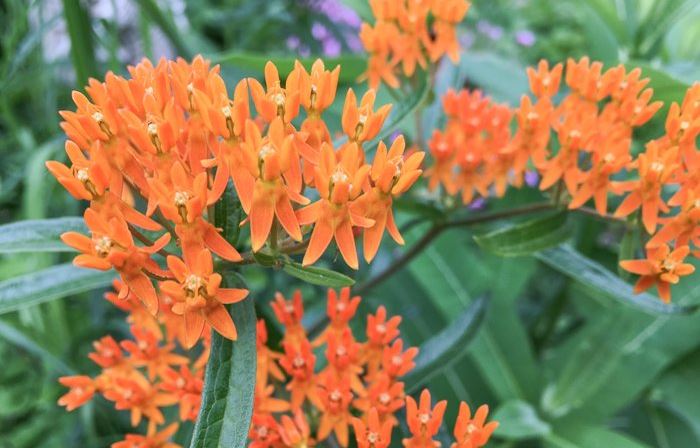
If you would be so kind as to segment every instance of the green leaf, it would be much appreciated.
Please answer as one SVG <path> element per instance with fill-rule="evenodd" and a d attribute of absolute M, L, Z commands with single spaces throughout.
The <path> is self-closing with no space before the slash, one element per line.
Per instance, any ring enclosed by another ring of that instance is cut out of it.
<path fill-rule="evenodd" d="M 221 199 L 215 205 L 215 221 L 218 227 L 222 229 L 221 235 L 231 244 L 235 246 L 238 240 L 240 233 L 240 223 L 242 219 L 242 209 L 240 201 L 237 196 L 233 183 L 230 179 Z"/>
<path fill-rule="evenodd" d="M 78 0 L 63 0 L 63 10 L 67 28 L 71 43 L 71 55 L 76 74 L 77 85 L 82 86 L 86 85 L 89 77 L 97 75 L 97 65 L 95 57 L 94 40 L 89 13 L 84 7 L 82 2 Z"/>
<path fill-rule="evenodd" d="M 611 299 L 630 307 L 652 314 L 689 314 L 695 312 L 698 308 L 697 304 L 685 306 L 670 304 L 665 304 L 659 299 L 647 293 L 635 294 L 631 286 L 623 281 L 599 264 L 582 255 L 573 248 L 565 246 L 561 246 L 537 253 L 533 256 L 557 271 L 577 281 L 585 288 L 595 292 L 596 297 Z"/>
<path fill-rule="evenodd" d="M 586 426 L 580 425 L 567 430 L 560 434 L 559 432 L 553 433 L 546 437 L 545 447 L 549 448 L 614 448 L 649 448 L 648 446 L 623 434 L 613 431 L 601 426 Z"/>
<path fill-rule="evenodd" d="M 234 52 L 211 56 L 212 62 L 226 66 L 231 66 L 237 69 L 249 70 L 257 73 L 260 78 L 263 74 L 264 68 L 268 61 L 272 61 L 276 66 L 282 78 L 285 78 L 293 69 L 296 60 L 299 60 L 308 70 L 318 57 L 314 57 L 300 58 L 292 56 L 274 55 Z M 341 67 L 339 77 L 339 83 L 345 83 L 349 84 L 354 83 L 366 69 L 366 57 L 360 55 L 349 54 L 336 57 L 328 58 L 322 58 L 326 68 L 330 70 L 334 69 L 338 65 Z"/>
<path fill-rule="evenodd" d="M 256 317 L 253 297 L 249 297 L 228 307 L 232 316 L 238 332 L 238 338 L 235 342 L 224 338 L 216 332 L 212 332 L 211 352 L 206 370 L 200 412 L 195 425 L 190 447 L 208 448 L 217 447 L 246 447 L 249 428 L 252 415 L 256 374 Z"/>
<path fill-rule="evenodd" d="M 547 359 L 545 368 L 555 380 L 549 385 L 542 397 L 542 408 L 550 415 L 563 418 L 571 422 L 587 421 L 602 422 L 637 400 L 639 395 L 653 384 L 659 374 L 669 365 L 697 347 L 697 342 L 700 338 L 700 315 L 651 315 L 626 307 L 603 309 L 604 314 L 592 319 L 577 332 L 551 351 Z M 697 303 L 700 298 L 700 287 L 688 283 L 679 285 L 679 289 L 686 289 L 685 294 L 676 294 L 676 300 L 682 305 Z"/>
<path fill-rule="evenodd" d="M 474 237 L 475 241 L 484 249 L 500 256 L 509 257 L 528 255 L 561 244 L 571 236 L 571 227 L 568 222 L 568 213 L 561 212 L 552 215 L 527 221 Z"/>
<path fill-rule="evenodd" d="M 303 266 L 299 263 L 291 261 L 285 261 L 283 268 L 285 272 L 308 283 L 333 288 L 338 288 L 348 286 L 352 286 L 355 282 L 353 279 L 345 275 L 331 270 L 310 266 Z"/>
<path fill-rule="evenodd" d="M 700 372 L 700 353 L 694 353 L 692 357 L 684 359 L 661 377 L 657 384 L 653 395 L 660 405 L 670 409 L 688 423 L 695 433 L 696 437 L 700 438 L 700 401 L 694 393 L 687 392 L 700 390 L 700 378 L 697 373 Z"/>
<path fill-rule="evenodd" d="M 512 105 L 518 105 L 522 95 L 529 91 L 528 81 L 525 69 L 511 59 L 506 59 L 496 54 L 479 52 L 467 52 L 460 55 L 460 71 L 464 73 L 468 81 L 482 89 L 497 101 L 504 101 Z"/>
<path fill-rule="evenodd" d="M 486 308 L 486 300 L 482 298 L 474 301 L 455 321 L 420 346 L 419 354 L 415 360 L 416 364 L 415 368 L 402 379 L 407 386 L 407 393 L 415 390 L 421 385 L 426 383 L 432 376 L 441 372 L 460 359 L 483 324 Z"/>
<path fill-rule="evenodd" d="M 17 346 L 41 359 L 47 364 L 55 368 L 63 374 L 68 375 L 76 374 L 74 370 L 68 366 L 60 359 L 55 356 L 45 348 L 40 345 L 18 329 L 0 320 L 0 336 L 3 340 L 11 343 Z"/>
<path fill-rule="evenodd" d="M 0 226 L 0 253 L 31 252 L 57 252 L 72 251 L 75 250 L 64 244 L 60 239 L 61 234 L 68 231 L 74 231 L 83 233 L 87 231 L 83 218 L 77 217 L 60 218 L 40 220 L 30 220 L 20 221 Z"/>
<path fill-rule="evenodd" d="M 68 263 L 55 266 L 39 271 L 16 277 L 0 282 L 0 314 L 9 312 L 64 297 L 108 286 L 116 275 L 111 271 L 106 272 L 80 268 Z"/>
<path fill-rule="evenodd" d="M 614 30 L 610 28 L 611 18 L 606 16 L 602 18 L 599 12 L 600 8 L 596 8 L 590 4 L 599 4 L 599 1 L 589 1 L 587 2 L 577 2 L 584 16 L 582 22 L 584 33 L 587 43 L 586 49 L 589 56 L 596 60 L 611 64 L 617 62 L 618 58 L 618 49 L 620 45 Z"/>
<path fill-rule="evenodd" d="M 537 414 L 536 410 L 528 403 L 521 400 L 509 400 L 498 407 L 493 416 L 493 420 L 498 421 L 499 425 L 497 432 L 497 437 L 512 440 L 518 440 L 539 437 L 549 434 L 551 431 L 551 426 L 540 418 Z"/>
<path fill-rule="evenodd" d="M 194 53 L 190 48 L 187 41 L 183 38 L 182 33 L 178 28 L 171 16 L 163 11 L 155 0 L 137 0 L 140 8 L 161 30 L 167 37 L 176 49 L 180 56 L 189 59 L 193 57 Z"/>

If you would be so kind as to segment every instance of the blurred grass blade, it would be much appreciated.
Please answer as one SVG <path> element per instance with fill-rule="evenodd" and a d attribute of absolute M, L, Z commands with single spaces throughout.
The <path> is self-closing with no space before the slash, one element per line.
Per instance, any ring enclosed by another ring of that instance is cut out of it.
<path fill-rule="evenodd" d="M 648 293 L 635 294 L 631 286 L 620 279 L 604 267 L 582 255 L 570 247 L 563 246 L 536 253 L 535 257 L 555 270 L 579 282 L 585 288 L 595 291 L 597 296 L 614 300 L 626 305 L 653 315 L 664 314 L 688 314 L 696 312 L 699 305 L 689 305 L 685 306 L 669 304 L 665 304 L 659 299 Z"/>
<path fill-rule="evenodd" d="M 194 54 L 185 40 L 171 17 L 162 10 L 155 0 L 137 0 L 141 9 L 161 30 L 166 35 L 177 51 L 179 55 L 186 59 L 192 59 Z"/>
<path fill-rule="evenodd" d="M 42 360 L 47 364 L 57 370 L 62 374 L 67 375 L 72 375 L 76 372 L 69 367 L 61 360 L 44 348 L 39 345 L 25 334 L 15 327 L 0 320 L 0 339 L 10 343 L 34 355 Z"/>
<path fill-rule="evenodd" d="M 20 221 L 0 226 L 0 253 L 33 252 L 68 252 L 75 250 L 64 244 L 60 239 L 61 234 L 68 231 L 87 233 L 87 228 L 82 217 L 64 217 L 52 219 Z"/>
<path fill-rule="evenodd" d="M 561 212 L 546 217 L 538 218 L 483 234 L 474 236 L 475 241 L 484 249 L 499 256 L 508 257 L 514 257 L 528 255 L 561 244 L 570 238 L 572 231 L 567 219 L 569 213 Z"/>
<path fill-rule="evenodd" d="M 71 56 L 76 74 L 76 85 L 81 87 L 86 85 L 89 78 L 97 75 L 97 65 L 95 55 L 94 39 L 92 29 L 90 16 L 80 0 L 63 0 L 63 7 L 66 24 L 71 43 Z"/>
<path fill-rule="evenodd" d="M 212 332 L 211 352 L 207 366 L 201 407 L 190 444 L 190 448 L 227 447 L 246 447 L 252 414 L 256 375 L 256 317 L 253 297 L 249 297 L 228 307 L 232 316 L 238 332 L 238 338 L 235 342 L 224 338 L 216 332 Z"/>
<path fill-rule="evenodd" d="M 0 282 L 0 314 L 12 311 L 68 296 L 108 286 L 115 276 L 113 271 L 104 272 L 80 268 L 68 263 L 51 267 L 46 269 L 16 277 Z"/>
<path fill-rule="evenodd" d="M 210 57 L 213 63 L 225 66 L 230 66 L 240 69 L 248 69 L 262 76 L 265 66 L 268 61 L 272 61 L 277 67 L 281 77 L 284 78 L 293 70 L 295 61 L 299 60 L 308 71 L 318 57 L 299 58 L 291 56 L 282 56 L 236 52 L 217 55 L 213 55 Z M 339 84 L 347 83 L 348 84 L 355 83 L 360 76 L 366 70 L 366 58 L 361 55 L 348 54 L 329 58 L 321 58 L 327 69 L 332 70 L 340 64 Z"/>
<path fill-rule="evenodd" d="M 299 263 L 291 261 L 285 261 L 283 270 L 288 274 L 311 284 L 333 288 L 338 288 L 348 286 L 352 286 L 355 282 L 353 279 L 345 275 L 331 270 L 310 266 L 303 266 Z"/>
<path fill-rule="evenodd" d="M 580 9 L 584 16 L 582 23 L 585 38 L 587 42 L 587 52 L 592 59 L 608 64 L 612 64 L 618 61 L 619 36 L 620 32 L 619 27 L 622 24 L 617 17 L 613 18 L 609 11 L 610 7 L 608 5 L 604 6 L 600 0 L 593 1 L 589 0 L 588 2 L 581 2 Z M 616 29 L 611 28 L 613 25 Z"/>
<path fill-rule="evenodd" d="M 546 435 L 551 432 L 551 426 L 540 418 L 531 404 L 521 400 L 509 400 L 498 407 L 493 415 L 493 420 L 498 421 L 499 425 L 497 431 L 498 437 L 510 440 L 516 440 L 529 439 Z"/>
<path fill-rule="evenodd" d="M 466 353 L 469 344 L 478 332 L 484 319 L 487 301 L 484 297 L 474 301 L 454 322 L 420 346 L 420 350 L 416 360 L 416 367 L 402 379 L 407 386 L 407 392 L 412 392 L 425 383 L 433 376 L 460 359 L 462 354 Z"/>

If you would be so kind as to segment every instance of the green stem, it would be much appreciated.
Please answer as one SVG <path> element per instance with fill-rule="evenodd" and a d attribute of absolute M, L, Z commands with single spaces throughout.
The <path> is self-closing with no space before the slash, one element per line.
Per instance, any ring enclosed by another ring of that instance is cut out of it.
<path fill-rule="evenodd" d="M 63 0 L 63 11 L 71 43 L 71 55 L 76 74 L 77 85 L 82 86 L 86 85 L 89 78 L 97 74 L 97 65 L 95 56 L 93 36 L 90 18 L 88 11 L 84 9 L 79 0 Z"/>

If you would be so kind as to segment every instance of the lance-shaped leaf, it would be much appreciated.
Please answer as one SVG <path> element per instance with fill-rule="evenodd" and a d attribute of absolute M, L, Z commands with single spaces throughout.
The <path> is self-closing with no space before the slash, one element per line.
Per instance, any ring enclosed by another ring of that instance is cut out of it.
<path fill-rule="evenodd" d="M 497 408 L 492 419 L 499 422 L 498 433 L 498 437 L 513 440 L 519 440 L 538 437 L 551 433 L 551 426 L 540 418 L 532 405 L 527 402 L 520 400 L 509 400 Z"/>
<path fill-rule="evenodd" d="M 39 271 L 8 279 L 0 283 L 0 314 L 6 313 L 56 299 L 108 286 L 116 275 L 111 271 L 105 272 L 86 269 L 77 267 L 70 264 L 62 264 Z"/>
<path fill-rule="evenodd" d="M 240 201 L 237 196 L 233 183 L 230 179 L 221 198 L 215 205 L 215 221 L 222 230 L 221 235 L 229 242 L 233 245 L 237 244 L 240 232 L 240 223 L 242 219 L 242 209 Z"/>
<path fill-rule="evenodd" d="M 345 275 L 331 270 L 310 266 L 303 266 L 299 263 L 291 261 L 285 261 L 283 269 L 288 274 L 311 284 L 333 288 L 339 288 L 347 286 L 352 286 L 355 282 L 353 279 Z"/>
<path fill-rule="evenodd" d="M 476 300 L 450 325 L 421 345 L 419 353 L 416 359 L 416 367 L 402 379 L 407 386 L 407 392 L 411 392 L 427 381 L 433 376 L 449 366 L 454 362 L 460 359 L 460 355 L 465 353 L 471 341 L 477 333 L 484 319 L 487 301 L 484 297 Z"/>
<path fill-rule="evenodd" d="M 238 339 L 234 341 L 224 338 L 216 332 L 212 333 L 211 352 L 207 365 L 201 408 L 195 425 L 190 447 L 195 448 L 226 447 L 245 447 L 252 415 L 256 373 L 256 318 L 253 298 L 249 296 L 244 300 L 229 306 L 238 334 Z"/>
<path fill-rule="evenodd" d="M 62 374 L 71 375 L 75 374 L 75 371 L 52 353 L 45 348 L 41 346 L 27 335 L 15 327 L 5 322 L 0 321 L 0 337 L 4 341 L 13 344 L 43 360 L 46 364 L 54 368 Z"/>
<path fill-rule="evenodd" d="M 474 237 L 475 241 L 483 248 L 499 256 L 510 257 L 529 255 L 538 251 L 559 245 L 568 239 L 571 235 L 571 227 L 568 222 L 566 212 L 562 212 L 510 226 Z"/>
<path fill-rule="evenodd" d="M 582 255 L 573 248 L 565 246 L 561 246 L 536 253 L 535 257 L 557 271 L 577 281 L 585 288 L 592 289 L 597 293 L 596 297 L 608 298 L 638 309 L 650 314 L 689 314 L 695 312 L 698 308 L 697 304 L 684 306 L 679 305 L 665 304 L 659 299 L 648 293 L 635 294 L 631 286 L 620 279 L 604 267 L 592 260 Z"/>
<path fill-rule="evenodd" d="M 82 217 L 64 217 L 52 219 L 20 221 L 0 226 L 0 253 L 31 252 L 53 252 L 74 251 L 74 249 L 68 246 L 60 240 L 60 235 L 65 232 L 72 231 L 87 233 L 87 228 Z"/>

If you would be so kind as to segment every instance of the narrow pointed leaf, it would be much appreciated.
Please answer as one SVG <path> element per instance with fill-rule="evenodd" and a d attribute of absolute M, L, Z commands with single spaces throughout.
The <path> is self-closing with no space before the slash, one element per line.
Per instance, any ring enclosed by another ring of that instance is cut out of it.
<path fill-rule="evenodd" d="M 541 218 L 534 219 L 523 223 L 517 224 L 474 237 L 475 241 L 483 248 L 499 256 L 510 257 L 529 255 L 538 251 L 559 245 L 571 237 L 571 227 L 567 221 L 568 214 L 563 212 Z"/>
<path fill-rule="evenodd" d="M 61 373 L 67 375 L 72 375 L 76 372 L 60 359 L 33 340 L 27 335 L 15 327 L 5 322 L 0 321 L 0 338 L 4 341 L 11 343 L 34 355 L 42 360 L 47 364 L 51 366 Z"/>
<path fill-rule="evenodd" d="M 116 275 L 111 271 L 104 272 L 76 267 L 69 263 L 55 266 L 6 280 L 0 283 L 0 314 L 6 313 L 45 302 L 80 293 L 108 286 Z"/>
<path fill-rule="evenodd" d="M 416 367 L 403 378 L 409 392 L 414 390 L 433 376 L 449 366 L 454 362 L 460 359 L 462 354 L 465 354 L 469 344 L 477 333 L 484 319 L 487 299 L 482 298 L 475 300 L 453 323 L 421 345 L 419 353 L 416 359 Z"/>
<path fill-rule="evenodd" d="M 353 279 L 345 275 L 331 270 L 309 266 L 304 267 L 299 263 L 291 261 L 287 261 L 284 265 L 283 270 L 290 275 L 312 284 L 322 286 L 333 288 L 338 288 L 348 286 L 352 286 L 355 282 Z"/>
<path fill-rule="evenodd" d="M 0 253 L 29 252 L 55 252 L 74 251 L 74 249 L 64 244 L 60 239 L 61 234 L 69 231 L 88 232 L 82 217 L 64 217 L 52 219 L 20 221 L 0 226 Z"/>
<path fill-rule="evenodd" d="M 224 338 L 216 332 L 212 333 L 211 352 L 205 374 L 205 381 L 200 411 L 194 430 L 190 447 L 195 448 L 226 447 L 245 447 L 252 415 L 256 373 L 256 318 L 253 298 L 249 296 L 244 300 L 229 306 L 239 337 L 235 342 Z"/>
<path fill-rule="evenodd" d="M 222 230 L 221 236 L 233 245 L 237 243 L 240 232 L 240 223 L 242 219 L 242 209 L 240 201 L 236 194 L 235 187 L 230 179 L 221 199 L 215 205 L 215 221 Z"/>
<path fill-rule="evenodd" d="M 647 293 L 635 294 L 631 286 L 623 281 L 604 267 L 582 255 L 571 247 L 562 246 L 537 253 L 535 257 L 552 268 L 577 281 L 583 286 L 596 292 L 597 297 L 611 299 L 650 314 L 689 314 L 694 312 L 698 309 L 698 305 L 682 305 L 665 304 L 659 299 Z"/>

